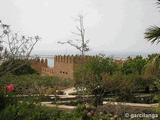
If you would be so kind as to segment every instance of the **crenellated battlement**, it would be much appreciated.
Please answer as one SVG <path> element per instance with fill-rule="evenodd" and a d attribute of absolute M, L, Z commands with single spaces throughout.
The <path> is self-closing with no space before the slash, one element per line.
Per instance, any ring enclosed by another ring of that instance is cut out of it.
<path fill-rule="evenodd" d="M 54 56 L 54 67 L 49 67 L 48 64 L 48 60 L 46 59 L 30 59 L 29 61 L 31 62 L 31 66 L 34 68 L 43 75 L 56 76 L 62 78 L 68 78 L 73 79 L 74 75 L 74 72 L 76 72 L 78 68 L 82 65 L 82 61 L 84 60 L 84 64 L 85 63 L 89 61 L 93 58 L 97 58 L 99 56 L 89 56 L 85 55 L 83 60 L 83 58 L 82 55 L 78 55 L 72 56 L 74 55 L 67 55 L 69 56 L 63 55 L 65 56 L 57 55 L 59 56 Z M 114 60 L 119 64 L 121 65 L 125 62 L 122 60 Z"/>
<path fill-rule="evenodd" d="M 32 64 L 36 64 L 46 67 L 48 67 L 48 60 L 46 59 L 41 59 L 37 58 L 39 59 L 29 59 L 29 62 Z"/>
<path fill-rule="evenodd" d="M 59 55 L 54 57 L 54 62 L 57 63 L 81 63 L 82 59 L 83 59 L 82 55 L 74 55 L 76 56 L 71 55 L 65 56 L 66 55 L 63 56 Z M 92 59 L 93 58 L 98 57 L 96 56 L 84 56 L 84 60 L 85 62 Z"/>
<path fill-rule="evenodd" d="M 94 58 L 98 56 L 84 56 L 84 60 L 82 56 L 83 55 L 78 55 L 72 56 L 74 55 L 67 55 L 69 56 L 63 55 L 65 56 L 57 55 L 59 56 L 54 56 L 54 67 L 48 67 L 48 63 L 47 59 L 32 59 L 28 60 L 30 61 L 33 68 L 34 68 L 43 75 L 55 76 L 63 78 L 68 78 L 73 79 L 74 74 L 75 70 L 76 72 L 79 66 L 80 67 L 82 64 L 83 59 L 85 64 L 86 62 L 92 60 L 90 59 Z"/>
<path fill-rule="evenodd" d="M 47 69 L 48 65 L 48 60 L 46 59 L 42 59 L 36 58 L 38 59 L 29 59 L 29 61 L 31 64 L 32 68 L 36 69 L 38 72 L 42 73 L 42 67 L 46 67 Z"/>
<path fill-rule="evenodd" d="M 73 63 L 74 59 L 74 56 L 73 55 L 71 56 L 68 55 L 68 56 L 63 55 L 65 56 L 58 55 L 60 56 L 55 56 L 54 59 L 55 64 L 57 62 L 58 63 L 62 62 L 60 63 Z"/>

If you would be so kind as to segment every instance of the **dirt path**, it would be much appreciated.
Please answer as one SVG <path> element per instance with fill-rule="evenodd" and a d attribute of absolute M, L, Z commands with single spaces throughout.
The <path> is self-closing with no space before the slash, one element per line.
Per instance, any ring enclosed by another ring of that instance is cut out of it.
<path fill-rule="evenodd" d="M 76 90 L 74 87 L 72 87 L 67 89 L 61 90 L 66 94 L 64 95 L 68 95 L 77 91 Z"/>
<path fill-rule="evenodd" d="M 136 107 L 153 108 L 158 107 L 158 103 L 154 104 L 146 104 L 134 103 L 130 103 L 116 102 L 110 102 L 104 101 L 103 104 L 105 105 L 106 104 L 110 104 L 119 105 L 119 104 L 127 106 Z M 57 106 L 54 104 L 51 103 L 53 102 L 43 102 L 40 104 L 45 105 L 48 107 L 56 107 L 60 108 L 61 109 L 74 110 L 75 108 L 75 106 L 61 105 L 57 105 Z M 77 96 L 75 95 L 68 95 L 77 91 L 76 90 L 73 86 L 72 88 L 65 89 L 62 91 L 66 94 L 64 95 L 57 95 L 61 98 L 74 98 Z M 52 95 L 49 96 L 52 98 L 54 98 L 54 96 Z M 67 101 L 69 101 L 68 99 Z"/>
<path fill-rule="evenodd" d="M 119 105 L 120 104 L 126 106 L 137 107 L 152 108 L 158 107 L 158 104 L 145 104 L 131 103 L 127 103 L 113 102 L 104 102 L 104 105 L 109 104 Z M 61 105 L 56 105 L 51 103 L 53 102 L 41 102 L 41 104 L 46 106 L 49 107 L 57 107 L 61 109 L 70 110 L 72 111 L 73 110 L 77 107 L 75 106 Z"/>
<path fill-rule="evenodd" d="M 56 105 L 51 103 L 53 102 L 41 102 L 41 105 L 44 105 L 48 107 L 56 107 L 61 109 L 70 110 L 71 110 L 71 111 L 75 109 L 75 106 L 61 105 Z"/>
<path fill-rule="evenodd" d="M 146 104 L 134 103 L 130 103 L 116 102 L 109 102 L 105 101 L 103 102 L 104 106 L 106 104 L 111 104 L 118 105 L 119 104 L 127 106 L 136 107 L 142 107 L 151 108 L 158 107 L 158 103 L 152 104 Z"/>

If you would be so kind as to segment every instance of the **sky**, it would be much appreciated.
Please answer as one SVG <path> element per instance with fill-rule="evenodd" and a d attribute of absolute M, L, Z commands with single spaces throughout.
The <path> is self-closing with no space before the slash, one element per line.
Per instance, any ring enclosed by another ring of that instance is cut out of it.
<path fill-rule="evenodd" d="M 70 33 L 76 32 L 75 26 L 79 23 L 75 20 L 80 13 L 84 16 L 84 25 L 86 28 L 86 39 L 90 39 L 89 46 L 92 51 L 105 51 L 118 53 L 135 52 L 140 54 L 143 53 L 149 53 L 160 52 L 160 45 L 152 45 L 144 39 L 144 33 L 146 29 L 152 25 L 160 25 L 160 10 L 156 4 L 156 0 L 0 0 L 0 20 L 7 24 L 11 25 L 11 29 L 17 32 L 27 35 L 39 35 L 42 39 L 36 46 L 34 50 L 35 53 L 41 51 L 52 51 L 56 52 L 63 51 L 67 54 L 73 51 L 77 51 L 76 49 L 67 45 L 61 45 L 56 43 L 59 41 L 65 41 L 76 38 L 78 37 Z"/>

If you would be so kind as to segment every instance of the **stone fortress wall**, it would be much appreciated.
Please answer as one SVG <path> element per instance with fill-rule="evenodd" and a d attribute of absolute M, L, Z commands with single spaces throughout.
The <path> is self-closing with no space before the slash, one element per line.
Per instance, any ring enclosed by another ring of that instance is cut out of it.
<path fill-rule="evenodd" d="M 42 73 L 42 67 L 48 67 L 48 63 L 47 59 L 40 59 L 42 60 L 38 59 L 30 59 L 29 62 L 31 63 L 31 67 L 35 69 L 39 72 Z"/>
<path fill-rule="evenodd" d="M 49 68 L 47 59 L 33 59 L 29 60 L 31 64 L 31 66 L 43 75 L 55 76 L 66 79 L 68 78 L 73 79 L 74 74 L 81 65 L 82 63 L 82 56 L 78 55 L 72 56 L 74 55 L 70 56 L 64 56 L 58 55 L 60 56 L 55 56 L 54 59 L 54 67 L 50 67 Z M 97 56 L 84 56 L 84 63 L 85 63 L 93 58 Z"/>
<path fill-rule="evenodd" d="M 81 55 L 69 56 L 64 56 L 58 55 L 60 56 L 55 56 L 54 59 L 54 65 L 53 67 L 49 67 L 48 64 L 48 60 L 46 59 L 35 59 L 29 60 L 31 64 L 31 66 L 43 75 L 56 76 L 61 78 L 66 79 L 68 78 L 73 79 L 74 75 L 74 72 L 76 72 L 78 68 L 82 65 L 82 57 Z M 91 58 L 99 57 L 97 56 L 84 56 L 84 63 L 86 63 L 86 62 L 91 60 Z M 121 65 L 122 65 L 124 61 L 120 60 L 116 60 L 117 63 Z"/>

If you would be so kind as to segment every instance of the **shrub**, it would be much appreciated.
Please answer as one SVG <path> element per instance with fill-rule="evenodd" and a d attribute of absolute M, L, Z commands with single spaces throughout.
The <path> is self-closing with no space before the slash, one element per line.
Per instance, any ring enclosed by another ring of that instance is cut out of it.
<path fill-rule="evenodd" d="M 74 76 L 75 84 L 74 84 L 77 89 L 77 90 L 81 90 L 84 96 L 84 93 L 88 95 L 90 94 L 94 95 L 93 103 L 92 104 L 96 105 L 94 106 L 101 105 L 103 102 L 104 94 L 106 90 L 107 87 L 103 84 L 107 82 L 108 83 L 111 85 L 109 82 L 111 81 L 111 79 L 104 79 L 104 74 L 109 76 L 110 77 L 109 78 L 118 71 L 119 67 L 117 63 L 111 58 L 106 58 L 100 57 L 98 58 L 94 58 L 92 59 L 76 72 L 75 72 Z M 108 80 L 108 82 L 106 81 Z"/>
<path fill-rule="evenodd" d="M 15 86 L 14 89 L 15 93 L 18 94 L 25 94 L 27 95 L 36 94 L 40 93 L 42 89 L 46 89 L 50 88 L 55 89 L 64 88 L 68 86 L 72 83 L 72 80 L 67 80 L 67 82 L 56 77 L 50 76 L 42 76 L 35 74 L 25 75 L 21 75 L 17 76 L 12 74 L 7 74 L 0 77 L 0 86 L 6 86 L 10 84 L 11 83 Z"/>
<path fill-rule="evenodd" d="M 6 70 L 6 65 L 8 70 L 9 69 L 10 72 L 15 75 L 20 75 L 29 74 L 33 74 L 37 73 L 38 75 L 38 72 L 34 69 L 31 67 L 30 63 L 25 60 L 19 59 L 10 59 L 2 63 L 2 65 L 0 67 L 0 72 L 2 72 Z"/>
<path fill-rule="evenodd" d="M 92 120 L 110 120 L 110 118 L 106 115 L 99 115 L 98 116 L 94 116 L 93 115 Z"/>
<path fill-rule="evenodd" d="M 72 114 L 67 113 L 56 108 L 48 108 L 44 106 L 38 105 L 36 105 L 30 102 L 23 102 L 16 105 L 10 105 L 5 108 L 1 113 L 0 111 L 0 118 L 3 120 L 70 120 L 72 116 L 70 115 Z"/>
<path fill-rule="evenodd" d="M 17 99 L 13 93 L 14 92 L 7 92 L 6 90 L 6 93 L 4 93 L 3 88 L 0 87 L 0 112 L 2 110 L 9 105 L 17 104 Z M 1 117 L 0 116 L 0 118 L 1 118 Z"/>
<path fill-rule="evenodd" d="M 125 62 L 121 68 L 122 73 L 127 74 L 125 75 L 132 74 L 136 74 L 136 73 L 140 75 L 142 74 L 143 69 L 147 62 L 146 61 L 142 56 L 137 56 L 134 58 L 128 57 L 128 61 Z"/>
<path fill-rule="evenodd" d="M 89 119 L 87 116 L 87 112 L 86 107 L 83 103 L 82 105 L 80 104 L 79 103 L 75 110 L 73 114 L 73 118 L 76 120 L 85 120 Z"/>

